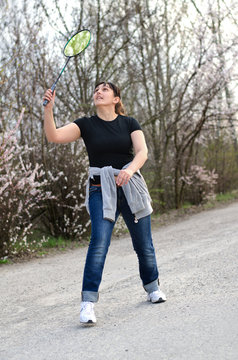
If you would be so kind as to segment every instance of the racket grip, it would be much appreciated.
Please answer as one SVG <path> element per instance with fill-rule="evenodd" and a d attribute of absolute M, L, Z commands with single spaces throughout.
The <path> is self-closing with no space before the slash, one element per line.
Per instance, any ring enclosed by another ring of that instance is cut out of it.
<path fill-rule="evenodd" d="M 51 89 L 52 93 L 52 95 L 54 91 L 56 86 L 56 82 L 52 85 Z M 43 103 L 43 106 L 46 106 L 49 102 L 46 98 Z"/>

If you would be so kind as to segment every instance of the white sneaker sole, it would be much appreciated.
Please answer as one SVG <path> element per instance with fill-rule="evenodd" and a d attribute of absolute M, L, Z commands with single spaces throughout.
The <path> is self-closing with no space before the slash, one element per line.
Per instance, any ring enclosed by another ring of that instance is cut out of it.
<path fill-rule="evenodd" d="M 93 320 L 88 320 L 88 322 L 86 322 L 80 321 L 80 324 L 83 325 L 88 326 L 92 326 L 96 325 L 96 322 L 91 321 Z"/>
<path fill-rule="evenodd" d="M 147 297 L 147 301 L 153 303 L 162 303 L 166 301 L 168 299 L 161 297 L 159 297 L 159 299 L 155 301 L 152 301 L 152 300 L 149 295 Z"/>
<path fill-rule="evenodd" d="M 150 298 L 148 301 L 154 304 L 157 303 L 161 303 L 166 302 L 166 299 L 160 298 L 158 300 L 154 301 L 153 302 Z"/>

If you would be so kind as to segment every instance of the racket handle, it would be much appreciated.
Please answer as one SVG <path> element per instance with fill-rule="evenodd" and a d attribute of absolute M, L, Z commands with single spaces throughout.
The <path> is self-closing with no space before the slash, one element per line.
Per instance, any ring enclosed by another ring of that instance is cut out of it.
<path fill-rule="evenodd" d="M 49 101 L 46 99 L 45 99 L 43 103 L 43 106 L 46 106 L 47 105 Z"/>
<path fill-rule="evenodd" d="M 56 82 L 52 85 L 51 89 L 52 93 L 52 95 L 54 91 L 56 86 Z M 43 103 L 43 106 L 46 106 L 49 102 L 46 98 Z"/>

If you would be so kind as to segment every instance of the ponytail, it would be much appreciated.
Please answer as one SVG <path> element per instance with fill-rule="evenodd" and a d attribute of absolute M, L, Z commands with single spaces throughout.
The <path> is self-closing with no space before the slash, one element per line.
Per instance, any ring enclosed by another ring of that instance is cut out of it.
<path fill-rule="evenodd" d="M 126 113 L 124 106 L 121 100 L 121 98 L 117 104 L 116 103 L 115 110 L 116 114 L 121 115 L 125 115 Z"/>

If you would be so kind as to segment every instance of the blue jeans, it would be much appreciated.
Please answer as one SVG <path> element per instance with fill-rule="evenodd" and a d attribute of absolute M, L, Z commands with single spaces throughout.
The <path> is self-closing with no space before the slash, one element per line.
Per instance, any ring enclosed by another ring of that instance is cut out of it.
<path fill-rule="evenodd" d="M 136 224 L 134 216 L 131 212 L 121 187 L 117 187 L 117 206 L 115 222 L 103 219 L 103 208 L 101 187 L 93 185 L 89 190 L 89 206 L 91 222 L 91 240 L 89 246 L 84 270 L 82 294 L 82 301 L 98 302 L 98 290 L 101 282 L 104 265 L 111 239 L 112 232 L 117 219 L 120 213 L 121 213 L 131 235 L 133 246 L 138 258 L 140 275 L 144 289 L 149 293 L 158 289 L 158 272 L 154 248 L 151 235 L 151 222 L 150 215 L 140 219 Z"/>

